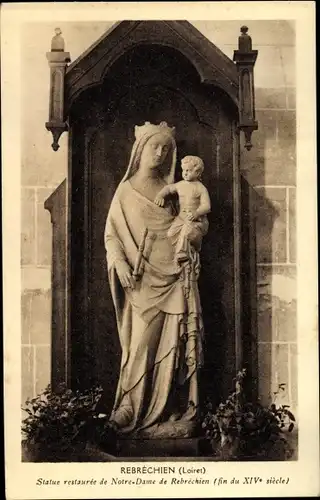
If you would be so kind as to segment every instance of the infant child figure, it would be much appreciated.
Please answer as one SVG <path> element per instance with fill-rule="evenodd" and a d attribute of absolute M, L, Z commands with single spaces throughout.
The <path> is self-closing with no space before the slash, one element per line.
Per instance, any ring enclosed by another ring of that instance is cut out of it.
<path fill-rule="evenodd" d="M 168 236 L 172 241 L 175 247 L 176 262 L 179 266 L 184 262 L 189 260 L 192 246 L 198 253 L 200 251 L 203 237 L 207 232 L 209 225 L 207 215 L 211 209 L 210 197 L 206 188 L 200 180 L 205 165 L 200 157 L 188 155 L 182 159 L 181 164 L 183 180 L 176 183 L 165 186 L 158 194 L 154 201 L 158 206 L 164 206 L 166 197 L 173 193 L 177 193 L 179 200 L 179 214 L 175 219 L 168 232 Z"/>

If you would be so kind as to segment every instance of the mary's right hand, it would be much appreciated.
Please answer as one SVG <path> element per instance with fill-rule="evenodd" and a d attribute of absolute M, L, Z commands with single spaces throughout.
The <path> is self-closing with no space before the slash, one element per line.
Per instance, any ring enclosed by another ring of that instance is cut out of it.
<path fill-rule="evenodd" d="M 158 194 L 155 198 L 154 201 L 155 204 L 161 207 L 163 207 L 165 202 L 165 201 L 164 197 Z"/>
<path fill-rule="evenodd" d="M 123 261 L 117 261 L 115 265 L 117 274 L 123 288 L 129 288 L 133 289 L 135 285 L 135 281 L 132 275 L 132 272 L 131 268 L 127 262 Z"/>

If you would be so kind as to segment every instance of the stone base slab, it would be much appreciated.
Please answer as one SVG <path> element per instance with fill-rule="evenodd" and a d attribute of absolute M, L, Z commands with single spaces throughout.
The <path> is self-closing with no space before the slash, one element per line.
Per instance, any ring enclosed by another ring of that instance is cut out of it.
<path fill-rule="evenodd" d="M 208 443 L 202 438 L 174 438 L 170 439 L 120 439 L 117 444 L 117 457 L 129 457 L 152 458 L 163 457 L 198 457 L 212 455 L 212 450 L 208 449 Z"/>

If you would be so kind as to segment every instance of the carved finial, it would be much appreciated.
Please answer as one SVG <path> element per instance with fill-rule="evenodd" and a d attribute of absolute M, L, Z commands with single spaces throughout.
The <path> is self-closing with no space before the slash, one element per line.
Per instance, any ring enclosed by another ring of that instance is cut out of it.
<path fill-rule="evenodd" d="M 251 143 L 252 132 L 254 131 L 254 127 L 247 127 L 249 128 L 244 128 L 245 143 L 245 147 L 249 152 L 252 148 L 252 141 Z"/>
<path fill-rule="evenodd" d="M 252 42 L 251 38 L 248 34 L 248 27 L 244 25 L 240 27 L 241 34 L 238 38 L 238 50 L 234 51 L 233 59 L 236 63 L 238 72 L 239 82 L 239 119 L 238 128 L 244 133 L 245 139 L 245 148 L 249 151 L 252 147 L 251 138 L 253 131 L 258 130 L 258 124 L 255 118 L 254 84 L 253 81 L 253 68 L 258 54 L 258 50 L 252 50 Z"/>
<path fill-rule="evenodd" d="M 55 28 L 55 35 L 52 39 L 51 44 L 51 51 L 54 52 L 58 51 L 60 52 L 64 52 L 65 48 L 65 44 L 64 40 L 62 36 L 62 32 L 60 28 Z"/>
<path fill-rule="evenodd" d="M 60 124 L 47 122 L 45 125 L 46 125 L 47 130 L 51 132 L 53 139 L 53 143 L 51 144 L 52 148 L 54 151 L 58 151 L 59 147 L 59 140 L 62 133 L 68 130 L 68 125 L 64 122 L 58 123 Z"/>
<path fill-rule="evenodd" d="M 238 39 L 238 43 L 239 51 L 244 52 L 250 52 L 252 49 L 252 42 L 251 38 L 248 34 L 248 27 L 246 26 L 242 26 L 240 30 L 241 34 Z"/>

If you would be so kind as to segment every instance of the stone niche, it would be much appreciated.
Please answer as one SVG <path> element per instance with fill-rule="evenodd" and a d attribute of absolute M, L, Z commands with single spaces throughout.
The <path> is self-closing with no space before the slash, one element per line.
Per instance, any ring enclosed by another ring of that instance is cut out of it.
<path fill-rule="evenodd" d="M 113 194 L 127 167 L 134 138 L 134 125 L 147 121 L 158 123 L 163 120 L 176 127 L 178 159 L 187 154 L 200 155 L 206 164 L 203 180 L 210 193 L 212 204 L 209 235 L 205 238 L 201 255 L 202 270 L 199 284 L 206 332 L 205 365 L 202 374 L 201 390 L 204 398 L 208 392 L 215 395 L 217 403 L 230 392 L 237 369 L 247 366 L 252 384 L 247 389 L 254 394 L 256 370 L 255 236 L 250 187 L 240 176 L 240 134 L 239 67 L 187 22 L 126 21 L 117 24 L 72 64 L 67 68 L 64 85 L 65 113 L 69 128 L 69 178 L 45 204 L 52 214 L 53 228 L 52 383 L 54 388 L 64 380 L 72 387 L 84 388 L 98 382 L 105 388 L 104 409 L 110 411 L 115 393 L 120 361 L 120 347 L 108 280 L 103 236 L 106 217 Z"/>

